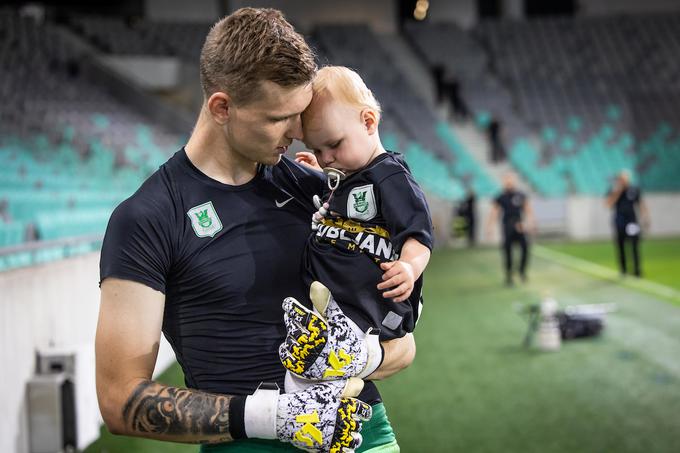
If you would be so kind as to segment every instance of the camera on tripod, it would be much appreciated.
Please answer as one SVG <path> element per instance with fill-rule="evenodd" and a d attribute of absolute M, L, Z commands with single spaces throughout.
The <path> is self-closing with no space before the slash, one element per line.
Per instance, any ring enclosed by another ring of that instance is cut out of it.
<path fill-rule="evenodd" d="M 545 297 L 540 304 L 524 305 L 519 308 L 520 313 L 527 316 L 528 326 L 523 342 L 525 348 L 530 347 L 535 341 L 538 349 L 546 351 L 554 351 L 559 350 L 562 341 L 578 338 L 599 336 L 604 327 L 606 315 L 616 310 L 616 304 L 592 304 L 568 306 L 560 310 L 557 301 L 551 297 Z"/>

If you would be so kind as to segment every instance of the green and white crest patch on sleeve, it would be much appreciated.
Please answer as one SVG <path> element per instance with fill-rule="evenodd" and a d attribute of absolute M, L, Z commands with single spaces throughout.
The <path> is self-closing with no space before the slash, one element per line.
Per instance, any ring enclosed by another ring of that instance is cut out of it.
<path fill-rule="evenodd" d="M 222 230 L 223 226 L 211 201 L 206 202 L 190 209 L 187 213 L 191 221 L 192 226 L 196 235 L 199 237 L 214 237 L 218 232 Z"/>
<path fill-rule="evenodd" d="M 377 213 L 377 208 L 373 188 L 373 183 L 359 187 L 353 188 L 350 192 L 347 202 L 347 209 L 348 217 L 360 220 L 367 221 L 375 217 Z"/>

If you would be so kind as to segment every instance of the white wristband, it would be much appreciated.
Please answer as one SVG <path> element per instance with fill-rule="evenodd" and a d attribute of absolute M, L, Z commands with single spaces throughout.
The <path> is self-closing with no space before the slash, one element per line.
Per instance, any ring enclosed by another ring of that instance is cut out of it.
<path fill-rule="evenodd" d="M 373 333 L 370 329 L 366 334 L 364 340 L 366 342 L 368 353 L 367 362 L 365 367 L 358 377 L 363 379 L 373 373 L 380 365 L 383 359 L 383 352 L 379 342 L 379 333 Z"/>
<path fill-rule="evenodd" d="M 375 371 L 380 365 L 383 359 L 383 351 L 380 345 L 379 336 L 380 331 L 370 328 L 364 333 L 359 326 L 349 318 L 347 318 L 347 322 L 354 332 L 359 340 L 363 340 L 367 347 L 367 362 L 364 368 L 357 377 L 364 379 Z"/>
<path fill-rule="evenodd" d="M 245 403 L 244 414 L 244 425 L 247 438 L 276 439 L 277 435 L 276 426 L 279 394 L 279 390 L 267 389 L 258 388 L 252 395 L 247 396 Z"/>

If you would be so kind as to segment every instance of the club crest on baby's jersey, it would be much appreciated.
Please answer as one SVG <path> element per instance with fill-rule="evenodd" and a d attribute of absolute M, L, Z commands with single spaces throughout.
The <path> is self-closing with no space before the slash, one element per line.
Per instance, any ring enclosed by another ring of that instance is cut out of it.
<path fill-rule="evenodd" d="M 190 209 L 187 214 L 191 221 L 192 226 L 195 233 L 198 237 L 214 237 L 223 227 L 220 219 L 211 201 L 206 202 Z"/>
<path fill-rule="evenodd" d="M 367 221 L 375 217 L 377 213 L 377 208 L 373 188 L 373 184 L 366 185 L 354 188 L 350 191 L 347 202 L 347 214 L 349 218 Z"/>

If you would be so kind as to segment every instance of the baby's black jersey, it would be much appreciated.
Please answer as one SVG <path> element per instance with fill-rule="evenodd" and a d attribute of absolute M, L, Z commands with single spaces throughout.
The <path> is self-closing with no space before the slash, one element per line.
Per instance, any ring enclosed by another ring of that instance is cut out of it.
<path fill-rule="evenodd" d="M 376 286 L 381 282 L 384 271 L 379 267 L 380 263 L 398 259 L 402 247 L 408 238 L 414 238 L 431 250 L 433 233 L 430 213 L 424 194 L 409 172 L 394 153 L 385 153 L 380 155 L 366 167 L 343 180 L 330 199 L 330 214 L 309 238 L 303 260 L 305 268 L 303 273 L 306 283 L 317 280 L 327 286 L 344 312 L 364 331 L 371 327 L 381 330 L 380 340 L 387 340 L 400 337 L 414 330 L 422 305 L 422 276 L 416 280 L 412 294 L 407 301 L 396 303 L 382 296 L 383 290 L 378 290 Z M 330 190 L 325 188 L 324 200 L 328 199 Z"/>
<path fill-rule="evenodd" d="M 309 233 L 309 220 L 315 210 L 310 194 L 321 192 L 324 182 L 322 173 L 309 170 L 284 157 L 277 166 L 261 168 L 252 180 L 240 186 L 230 186 L 211 179 L 195 168 L 182 149 L 149 178 L 135 194 L 116 208 L 109 223 L 103 245 L 100 266 L 100 280 L 111 277 L 135 281 L 164 293 L 166 297 L 162 331 L 173 348 L 184 372 L 187 386 L 205 391 L 226 394 L 251 394 L 261 382 L 277 382 L 283 389 L 284 368 L 279 360 L 278 349 L 286 334 L 283 318 L 282 300 L 289 295 L 309 305 L 308 290 L 300 275 L 300 263 Z M 380 400 L 375 387 L 369 384 L 362 396 L 368 403 Z"/>

